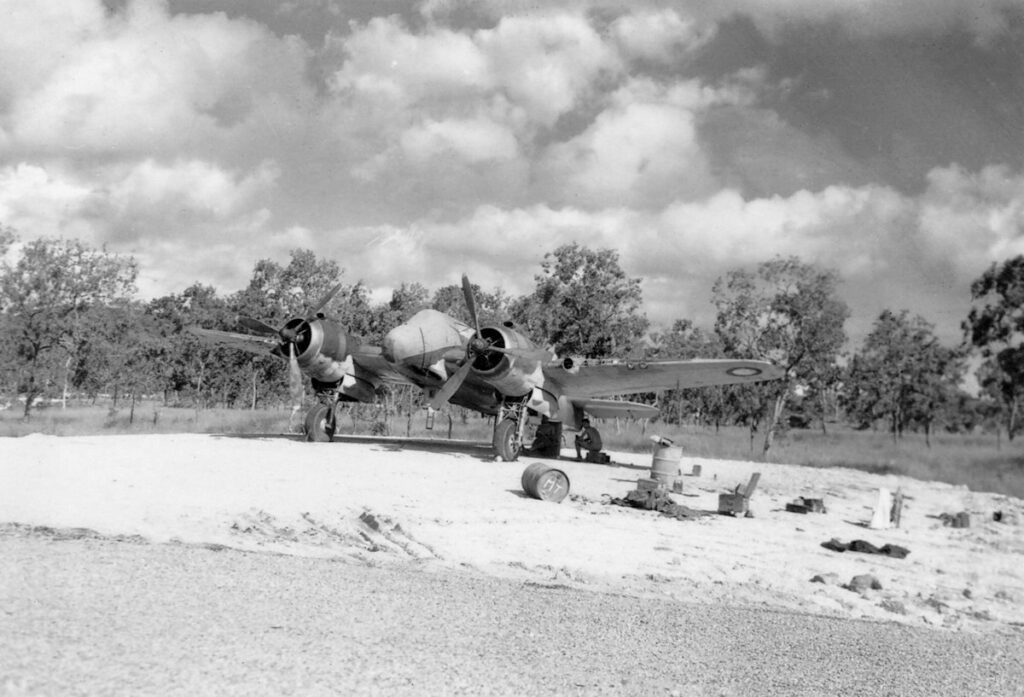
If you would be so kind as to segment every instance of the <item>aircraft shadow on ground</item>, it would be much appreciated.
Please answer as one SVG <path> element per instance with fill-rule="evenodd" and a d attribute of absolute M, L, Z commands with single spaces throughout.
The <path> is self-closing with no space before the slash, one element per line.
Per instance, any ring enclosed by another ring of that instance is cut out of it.
<path fill-rule="evenodd" d="M 450 439 L 433 439 L 343 434 L 336 434 L 333 440 L 334 444 L 356 443 L 374 446 L 379 449 L 395 452 L 411 451 L 416 452 L 461 453 L 470 455 L 487 462 L 494 461 L 495 457 L 491 444 L 487 442 Z M 649 471 L 651 466 L 612 462 L 606 463 L 595 463 L 576 460 L 573 456 L 553 458 L 524 452 L 519 457 L 519 461 L 536 460 L 553 463 L 575 462 L 594 467 L 630 469 L 641 471 Z M 303 442 L 305 437 L 300 434 L 265 433 L 261 434 L 218 434 L 213 437 L 249 440 L 277 440 Z"/>
<path fill-rule="evenodd" d="M 427 439 L 390 436 L 368 436 L 341 434 L 334 436 L 331 445 L 357 444 L 370 445 L 376 449 L 394 452 L 422 452 L 459 453 L 471 455 L 482 461 L 492 462 L 495 458 L 491 444 L 483 442 L 448 439 Z M 304 436 L 297 434 L 221 434 L 216 437 L 264 440 L 279 440 L 304 442 Z"/>

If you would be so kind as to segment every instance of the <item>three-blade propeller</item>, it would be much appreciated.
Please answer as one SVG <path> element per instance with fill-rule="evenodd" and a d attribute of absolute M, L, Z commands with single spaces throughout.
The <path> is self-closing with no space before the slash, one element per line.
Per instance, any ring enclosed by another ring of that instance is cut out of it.
<path fill-rule="evenodd" d="M 309 323 L 317 319 L 317 315 L 330 303 L 342 288 L 344 284 L 338 283 L 327 292 L 314 306 L 307 314 L 306 318 L 298 321 L 293 319 L 278 329 L 261 320 L 244 316 L 238 318 L 238 323 L 253 333 L 279 337 L 282 343 L 282 349 L 286 344 L 289 366 L 289 386 L 293 404 L 300 405 L 304 395 L 302 374 L 298 361 L 299 349 L 298 345 L 303 337 L 309 330 Z"/>
<path fill-rule="evenodd" d="M 497 353 L 530 360 L 544 361 L 550 359 L 550 352 L 544 349 L 506 348 L 498 346 L 483 336 L 481 332 L 475 297 L 468 277 L 464 274 L 462 278 L 462 288 L 466 305 L 470 315 L 474 332 L 466 347 L 466 356 L 459 368 L 441 387 L 435 394 L 429 404 L 431 409 L 439 409 L 458 391 L 470 372 L 477 358 L 488 353 Z"/>

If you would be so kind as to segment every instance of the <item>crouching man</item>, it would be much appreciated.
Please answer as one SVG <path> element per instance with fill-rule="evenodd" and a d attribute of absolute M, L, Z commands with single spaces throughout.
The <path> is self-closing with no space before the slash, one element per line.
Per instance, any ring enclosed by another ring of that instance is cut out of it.
<path fill-rule="evenodd" d="M 546 417 L 542 417 L 542 423 L 538 426 L 535 434 L 535 438 L 529 450 L 530 454 L 543 457 L 559 458 L 561 446 L 561 424 L 551 421 Z"/>
<path fill-rule="evenodd" d="M 582 422 L 582 427 L 579 434 L 575 438 L 576 458 L 579 460 L 583 459 L 582 454 L 583 449 L 587 451 L 586 459 L 595 462 L 600 461 L 599 454 L 603 446 L 600 434 L 597 429 L 591 426 L 590 420 L 585 418 Z"/>

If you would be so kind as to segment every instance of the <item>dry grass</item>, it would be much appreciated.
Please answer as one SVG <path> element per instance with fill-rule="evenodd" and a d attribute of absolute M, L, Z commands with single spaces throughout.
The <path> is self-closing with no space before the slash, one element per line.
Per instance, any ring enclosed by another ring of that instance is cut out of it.
<path fill-rule="evenodd" d="M 148 403 L 136 405 L 133 419 L 129 407 L 76 406 L 65 409 L 56 406 L 37 409 L 26 421 L 19 412 L 0 411 L 0 437 L 22 436 L 34 433 L 64 436 L 114 434 L 189 433 L 281 433 L 287 431 L 290 410 L 253 411 L 226 409 L 212 409 L 200 410 L 157 406 Z"/>
<path fill-rule="evenodd" d="M 817 467 L 848 467 L 881 474 L 891 473 L 967 486 L 972 490 L 997 492 L 1024 498 L 1024 443 L 999 441 L 993 436 L 935 435 L 929 448 L 920 434 L 910 434 L 896 444 L 887 433 L 861 432 L 835 426 L 827 435 L 817 430 L 793 430 L 778 439 L 769 459 L 773 461 Z M 26 422 L 18 411 L 0 411 L 0 436 L 19 436 L 35 433 L 63 435 L 174 433 L 287 433 L 296 431 L 289 409 L 251 411 L 247 410 L 173 408 L 148 403 L 136 405 L 134 420 L 130 420 L 127 404 L 119 408 L 82 406 L 65 408 L 51 407 L 40 409 Z M 608 449 L 632 452 L 651 451 L 651 434 L 670 438 L 692 456 L 723 459 L 760 459 L 761 436 L 752 445 L 747 429 L 735 427 L 720 429 L 652 425 L 606 422 L 599 425 Z M 433 430 L 426 429 L 424 413 L 418 413 L 410 420 L 404 416 L 392 418 L 386 426 L 390 435 L 426 438 L 447 438 L 450 430 L 447 415 L 438 413 Z M 491 435 L 491 421 L 470 413 L 455 412 L 451 424 L 451 438 L 489 442 Z M 380 433 L 384 426 L 367 410 L 342 410 L 338 432 L 359 434 Z M 565 443 L 571 444 L 571 432 L 564 434 Z"/>

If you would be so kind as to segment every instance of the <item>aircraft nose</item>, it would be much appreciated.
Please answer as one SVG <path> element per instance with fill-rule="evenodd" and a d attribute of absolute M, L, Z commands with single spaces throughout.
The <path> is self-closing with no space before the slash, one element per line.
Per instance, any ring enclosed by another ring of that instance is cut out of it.
<path fill-rule="evenodd" d="M 423 339 L 420 331 L 413 327 L 402 325 L 391 329 L 384 337 L 382 351 L 383 356 L 389 363 L 403 363 L 423 352 Z"/>

